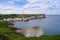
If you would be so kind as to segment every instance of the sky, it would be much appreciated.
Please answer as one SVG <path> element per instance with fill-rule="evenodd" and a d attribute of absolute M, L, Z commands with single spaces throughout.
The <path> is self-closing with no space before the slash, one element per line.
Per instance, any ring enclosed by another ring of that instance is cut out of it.
<path fill-rule="evenodd" d="M 60 15 L 60 0 L 0 0 L 0 14 L 41 14 L 54 15 Z"/>

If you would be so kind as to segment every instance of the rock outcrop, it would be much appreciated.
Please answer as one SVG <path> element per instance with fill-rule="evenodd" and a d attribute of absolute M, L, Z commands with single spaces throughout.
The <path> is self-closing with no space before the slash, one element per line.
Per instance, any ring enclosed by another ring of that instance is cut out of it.
<path fill-rule="evenodd" d="M 26 37 L 39 37 L 43 35 L 43 31 L 42 28 L 41 28 L 37 26 L 36 27 L 32 27 L 24 30 L 16 30 L 17 33 L 20 33 Z"/>

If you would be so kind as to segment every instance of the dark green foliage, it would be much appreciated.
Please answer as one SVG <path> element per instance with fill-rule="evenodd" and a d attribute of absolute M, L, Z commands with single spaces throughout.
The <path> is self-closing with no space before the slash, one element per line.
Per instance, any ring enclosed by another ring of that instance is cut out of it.
<path fill-rule="evenodd" d="M 10 18 L 14 18 L 19 16 L 15 14 L 5 15 L 0 14 L 0 20 L 4 19 L 2 18 L 7 18 L 5 19 Z"/>
<path fill-rule="evenodd" d="M 25 18 L 33 16 L 39 16 L 44 15 L 45 18 L 45 14 L 11 14 L 7 15 L 9 14 L 6 15 L 0 14 L 0 20 L 4 19 L 4 18 L 8 19 L 6 18 Z"/>
<path fill-rule="evenodd" d="M 0 40 L 13 40 L 11 39 L 7 36 L 5 36 L 1 31 L 0 34 Z"/>

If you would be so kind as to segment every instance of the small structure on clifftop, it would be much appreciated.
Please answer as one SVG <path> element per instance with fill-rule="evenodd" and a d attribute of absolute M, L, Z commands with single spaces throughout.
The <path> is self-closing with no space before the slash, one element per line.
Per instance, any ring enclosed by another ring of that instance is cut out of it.
<path fill-rule="evenodd" d="M 26 37 L 39 37 L 43 35 L 43 31 L 42 28 L 41 28 L 37 26 L 36 27 L 32 27 L 24 30 L 20 29 L 22 30 L 16 30 L 17 33 L 20 33 Z"/>

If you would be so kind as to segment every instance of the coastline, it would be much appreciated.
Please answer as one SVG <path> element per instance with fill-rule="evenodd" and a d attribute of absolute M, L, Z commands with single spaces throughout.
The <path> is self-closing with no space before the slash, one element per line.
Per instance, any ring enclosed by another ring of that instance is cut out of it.
<path fill-rule="evenodd" d="M 15 14 L 14 15 L 12 14 L 10 16 L 12 16 L 12 17 L 8 17 L 8 15 L 7 16 L 8 18 L 5 17 L 1 18 L 2 19 L 2 21 L 28 21 L 33 19 L 42 19 L 46 17 L 45 14 L 30 14 L 29 16 L 28 14 L 15 15 Z M 3 15 L 0 15 L 3 16 Z M 17 16 L 17 17 L 14 17 Z M 15 16 L 14 16 L 15 15 Z"/>
<path fill-rule="evenodd" d="M 27 38 L 22 35 L 18 33 L 14 32 L 14 31 L 17 29 L 13 27 L 9 27 L 8 24 L 10 22 L 6 22 L 2 21 L 4 22 L 0 22 L 0 34 L 1 32 L 3 36 L 4 35 L 7 39 L 8 37 L 8 40 L 60 40 L 60 34 L 53 35 L 51 36 L 47 35 L 43 35 L 39 37 L 29 37 Z M 4 37 L 0 35 L 0 36 L 4 38 L 0 38 L 0 39 L 4 39 L 5 40 L 5 38 Z"/>

